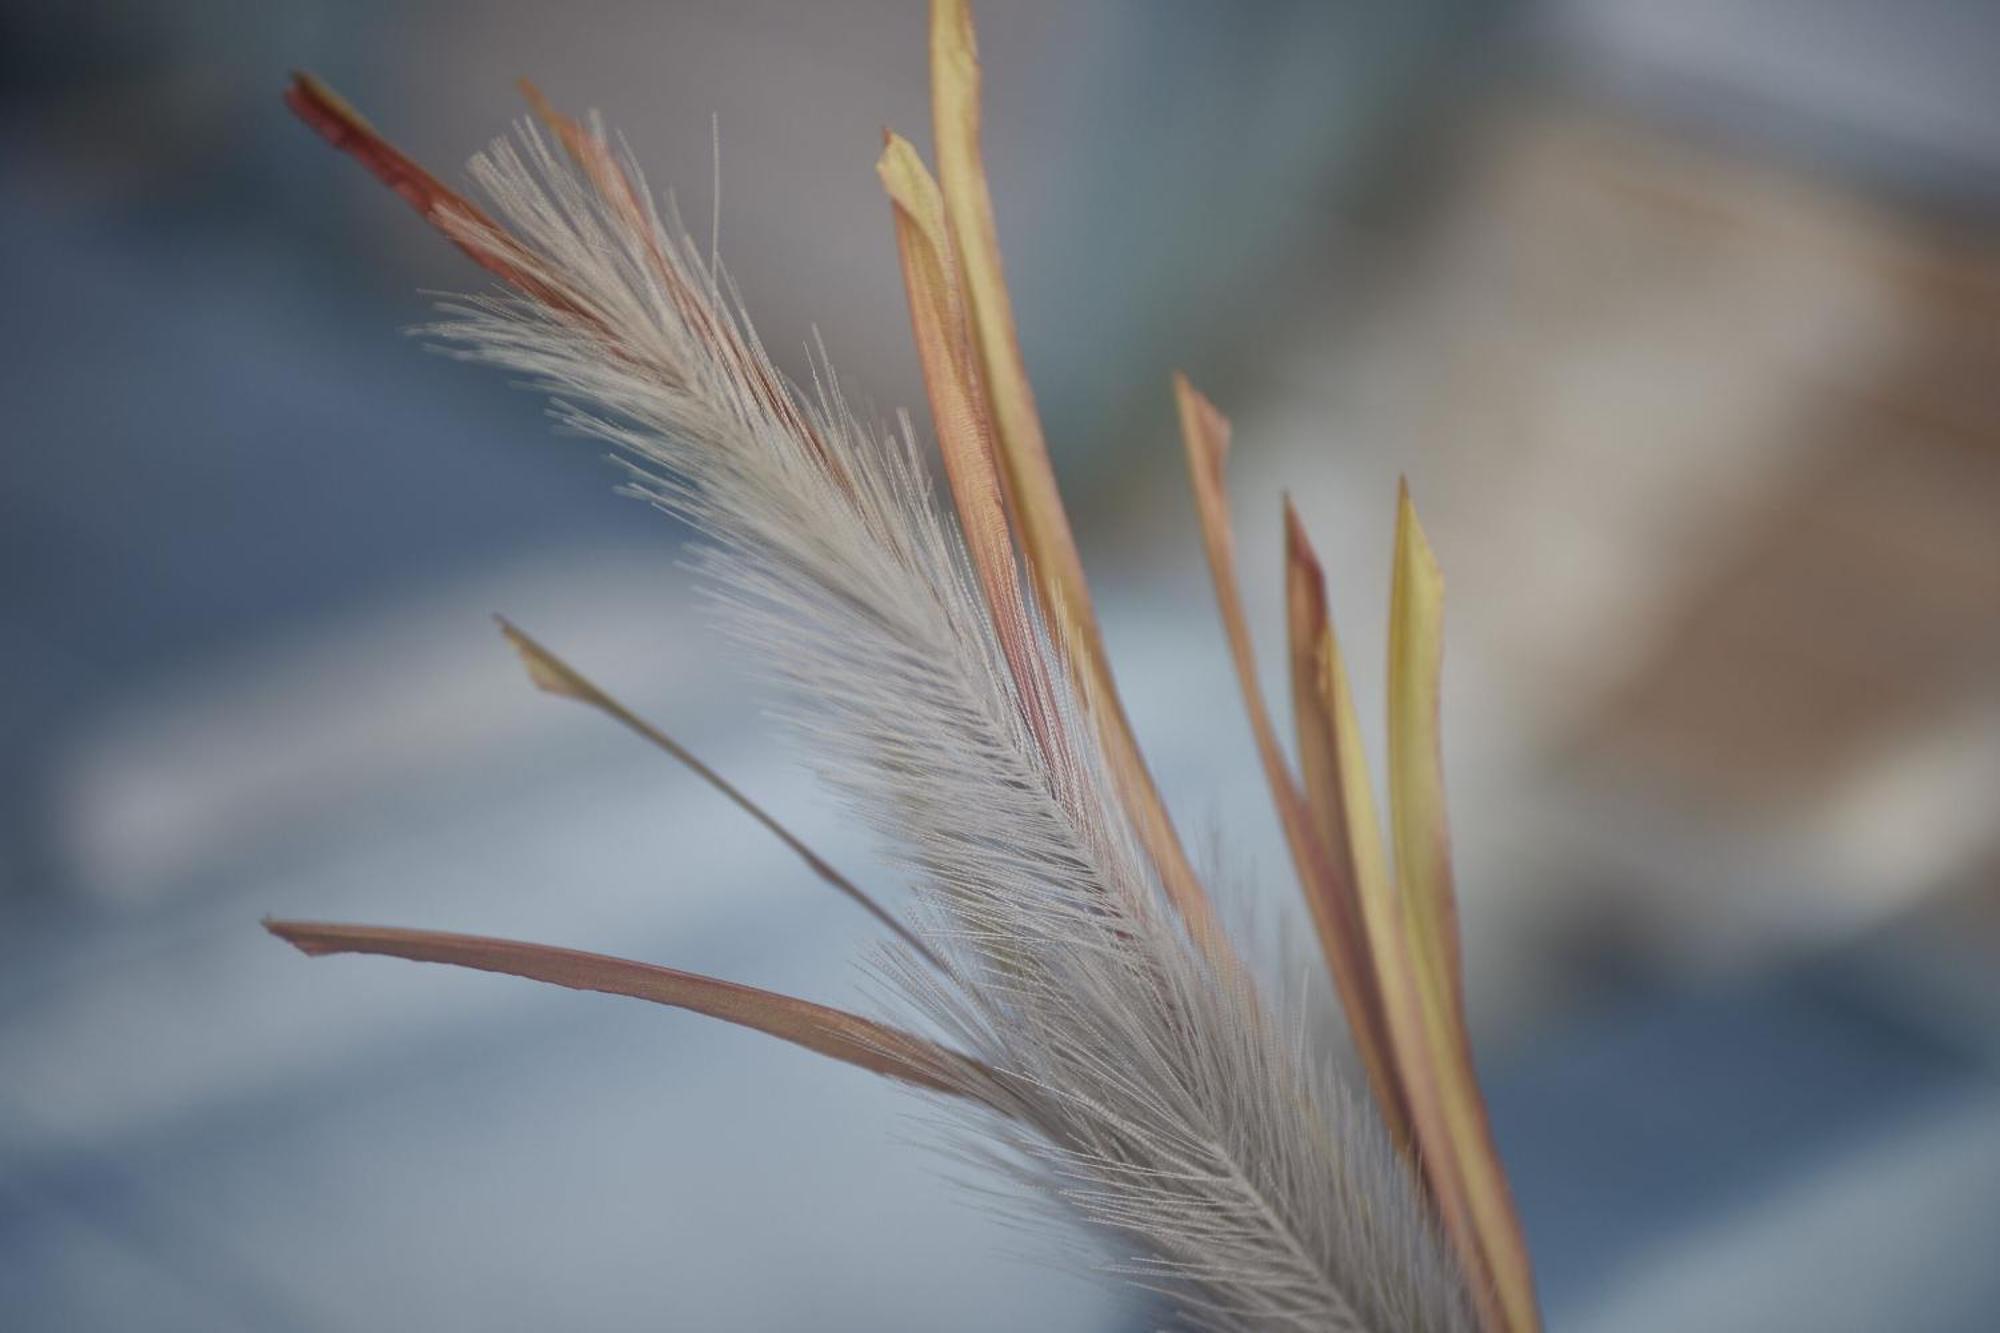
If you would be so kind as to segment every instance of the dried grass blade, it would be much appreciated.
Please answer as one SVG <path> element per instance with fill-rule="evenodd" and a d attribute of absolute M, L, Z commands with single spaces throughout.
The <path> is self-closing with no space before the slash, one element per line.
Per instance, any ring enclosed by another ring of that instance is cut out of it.
<path fill-rule="evenodd" d="M 490 216 L 387 141 L 351 104 L 310 73 L 295 72 L 283 96 L 288 108 L 332 146 L 354 158 L 403 199 L 469 257 L 508 284 L 553 309 L 577 313 L 575 303 L 541 276 L 535 261 L 511 241 Z M 478 245 L 465 238 L 473 231 L 482 238 Z"/>
<path fill-rule="evenodd" d="M 1391 822 L 1405 931 L 1444 1112 L 1474 1228 L 1510 1333 L 1532 1333 L 1540 1323 L 1529 1256 L 1479 1086 L 1465 1019 L 1457 913 L 1450 857 L 1440 743 L 1443 581 L 1405 485 L 1399 488 L 1395 563 L 1392 587 L 1388 689 Z"/>
<path fill-rule="evenodd" d="M 1014 549 L 994 457 L 992 428 L 969 335 L 959 269 L 938 186 L 907 139 L 889 132 L 876 170 L 893 204 L 898 247 L 916 344 L 948 484 L 972 564 L 1026 719 L 1056 781 L 1075 771 L 1067 753 L 1044 658 L 1019 585 Z"/>
<path fill-rule="evenodd" d="M 1382 979 L 1368 935 L 1360 894 L 1364 876 L 1374 885 L 1383 882 L 1378 833 L 1371 844 L 1358 844 L 1349 820 L 1375 818 L 1365 787 L 1350 803 L 1340 749 L 1340 695 L 1345 681 L 1335 682 L 1338 666 L 1322 568 L 1288 497 L 1284 507 L 1286 534 L 1286 585 L 1291 693 L 1307 810 L 1321 846 L 1335 865 L 1364 959 L 1367 996 L 1362 1012 L 1349 1008 L 1349 1023 L 1357 1028 L 1365 1023 L 1387 1069 L 1386 1087 L 1369 1070 L 1379 1109 L 1397 1145 L 1414 1156 L 1410 1113 L 1391 1039 Z M 1366 783 L 1365 760 L 1357 751 L 1350 763 Z"/>
<path fill-rule="evenodd" d="M 1305 773 L 1315 816 L 1331 838 L 1339 834 L 1352 876 L 1378 985 L 1381 1010 L 1412 1138 L 1428 1192 L 1463 1267 L 1484 1329 L 1492 1333 L 1504 1328 L 1469 1200 L 1448 1115 L 1433 1027 L 1429 1026 L 1406 919 L 1383 838 L 1348 678 L 1326 606 L 1322 572 L 1302 528 L 1292 516 L 1289 599 L 1293 612 L 1294 655 L 1310 676 L 1299 717 Z"/>
<path fill-rule="evenodd" d="M 820 879 L 855 902 L 943 975 L 946 969 L 941 959 L 903 922 L 814 851 L 761 806 L 666 733 L 647 722 L 504 617 L 495 616 L 502 633 L 522 661 L 532 682 L 545 692 L 580 702 L 601 712 L 675 759 L 774 835 Z"/>
<path fill-rule="evenodd" d="M 1205 951 L 1218 961 L 1232 956 L 1207 894 L 1194 870 L 1143 757 L 1115 686 L 1077 548 L 1059 493 L 1019 344 L 1002 268 L 994 216 L 980 148 L 980 74 L 970 11 L 964 0 L 933 0 L 930 33 L 935 137 L 947 223 L 963 267 L 971 324 L 994 428 L 1002 482 L 1044 617 L 1053 628 L 1090 717 L 1117 793 L 1170 898 Z"/>
<path fill-rule="evenodd" d="M 513 940 L 400 928 L 265 919 L 265 929 L 312 957 L 348 953 L 397 957 L 420 962 L 434 962 L 531 979 L 569 988 L 620 995 L 695 1012 L 775 1037 L 854 1066 L 927 1089 L 962 1095 L 981 1081 L 980 1070 L 968 1059 L 926 1040 L 842 1010 L 722 980 L 635 961 Z"/>
<path fill-rule="evenodd" d="M 1344 857 L 1336 859 L 1311 816 L 1275 732 L 1258 678 L 1253 642 L 1241 600 L 1225 473 L 1231 433 L 1227 419 L 1178 372 L 1173 381 L 1178 415 L 1207 558 L 1226 637 L 1259 756 L 1336 993 L 1346 1013 L 1355 1046 L 1384 1119 L 1397 1143 L 1408 1146 L 1408 1134 L 1377 994 L 1377 984 L 1356 899 L 1352 871 Z"/>

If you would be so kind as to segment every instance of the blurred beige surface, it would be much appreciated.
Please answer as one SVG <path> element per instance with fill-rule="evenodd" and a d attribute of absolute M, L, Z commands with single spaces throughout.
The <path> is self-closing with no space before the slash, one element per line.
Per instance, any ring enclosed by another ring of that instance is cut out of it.
<path fill-rule="evenodd" d="M 1780 167 L 1570 108 L 1496 106 L 1459 145 L 1459 169 L 1392 239 L 1356 242 L 1359 291 L 1326 292 L 1245 387 L 1236 490 L 1247 550 L 1275 552 L 1275 492 L 1287 487 L 1348 571 L 1345 633 L 1366 674 L 1377 649 L 1393 473 L 1409 473 L 1451 586 L 1452 708 L 1447 731 L 1471 873 L 1504 905 L 1483 909 L 1500 930 L 1546 935 L 1546 912 L 1587 925 L 1616 917 L 1639 948 L 1704 966 L 1798 948 L 1857 930 L 1981 872 L 2000 840 L 2000 254 L 1980 233 Z M 1268 577 L 1263 623 L 1278 624 Z"/>

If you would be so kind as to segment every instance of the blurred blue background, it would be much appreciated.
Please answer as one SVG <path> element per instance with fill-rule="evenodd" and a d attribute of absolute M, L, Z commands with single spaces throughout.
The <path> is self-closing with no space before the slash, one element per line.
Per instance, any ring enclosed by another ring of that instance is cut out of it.
<path fill-rule="evenodd" d="M 921 3 L 73 3 L 0 7 L 0 385 L 9 419 L 0 483 L 0 1326 L 12 1329 L 1107 1329 L 1145 1326 L 1126 1295 L 1053 1265 L 944 1181 L 910 1101 L 842 1067 L 646 1006 L 375 959 L 308 964 L 256 928 L 264 913 L 467 929 L 652 959 L 842 1003 L 864 1003 L 867 924 L 685 776 L 592 717 L 531 693 L 485 617 L 503 611 L 676 733 L 863 880 L 896 890 L 814 791 L 700 613 L 671 525 L 613 495 L 595 450 L 550 436 L 535 400 L 398 334 L 479 275 L 277 102 L 288 69 L 313 68 L 442 174 L 516 117 L 515 76 L 608 115 L 692 217 L 708 215 L 712 116 L 720 126 L 722 250 L 783 364 L 820 328 L 843 375 L 885 410 L 922 403 L 874 155 L 885 123 L 929 141 Z M 1027 351 L 1136 725 L 1183 823 L 1261 919 L 1286 921 L 1293 894 L 1212 614 L 1165 385 L 1183 367 L 1236 419 L 1236 521 L 1270 689 L 1279 691 L 1278 494 L 1289 488 L 1326 556 L 1364 710 L 1378 711 L 1393 479 L 1408 473 L 1453 587 L 1447 738 L 1471 994 L 1495 1119 L 1555 1329 L 1991 1330 L 2000 1313 L 2000 417 L 2000 13 L 1982 4 L 1423 0 L 1409 5 L 1018 0 L 981 7 L 990 164 Z"/>

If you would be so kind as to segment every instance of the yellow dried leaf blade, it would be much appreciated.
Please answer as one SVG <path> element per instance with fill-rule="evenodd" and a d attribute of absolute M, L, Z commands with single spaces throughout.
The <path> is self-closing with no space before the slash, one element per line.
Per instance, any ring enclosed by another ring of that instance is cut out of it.
<path fill-rule="evenodd" d="M 865 1070 L 936 1091 L 963 1095 L 976 1084 L 977 1068 L 964 1057 L 921 1038 L 843 1010 L 715 978 L 640 962 L 521 941 L 404 928 L 266 919 L 264 928 L 310 956 L 365 954 L 444 964 L 526 978 L 564 987 L 630 997 L 691 1011 L 769 1035 Z"/>
<path fill-rule="evenodd" d="M 1352 968 L 1361 997 L 1357 1002 L 1340 993 L 1381 1114 L 1397 1146 L 1414 1155 L 1413 1127 L 1389 1024 L 1382 981 L 1360 896 L 1364 882 L 1379 894 L 1387 879 L 1365 761 L 1355 737 L 1353 752 L 1343 757 L 1341 743 L 1354 734 L 1338 722 L 1341 707 L 1350 708 L 1332 634 L 1322 569 L 1289 499 L 1285 504 L 1288 647 L 1294 721 L 1305 788 L 1304 806 L 1317 840 L 1331 862 L 1344 928 L 1356 941 Z"/>
<path fill-rule="evenodd" d="M 1405 485 L 1399 488 L 1395 564 L 1392 584 L 1388 689 L 1391 823 L 1403 919 L 1446 1120 L 1483 1259 L 1509 1333 L 1531 1333 L 1541 1327 L 1531 1263 L 1477 1077 L 1465 1015 L 1458 924 L 1443 780 L 1440 719 L 1443 640 L 1443 579 Z"/>
<path fill-rule="evenodd" d="M 963 269 L 970 325 L 993 427 L 1002 488 L 1042 612 L 1064 654 L 1078 694 L 1085 702 L 1113 786 L 1167 893 L 1204 949 L 1219 962 L 1233 959 L 1222 930 L 1141 753 L 1116 688 L 1071 526 L 1059 493 L 1023 358 L 1005 281 L 980 141 L 980 75 L 971 13 L 964 0 L 932 0 L 930 37 L 934 130 L 947 226 Z"/>
<path fill-rule="evenodd" d="M 1056 488 L 1039 415 L 1022 356 L 998 246 L 997 231 L 981 145 L 981 77 L 971 12 L 964 0 L 932 0 L 930 36 L 934 130 L 947 222 L 963 261 L 973 337 L 986 378 L 1010 496 L 1031 545 L 1046 546 L 1052 572 L 1082 620 L 1092 618 L 1087 590 L 1083 587 L 1074 540 Z"/>
<path fill-rule="evenodd" d="M 1495 1333 L 1503 1329 L 1451 1128 L 1442 1076 L 1442 1053 L 1434 1047 L 1407 927 L 1380 829 L 1346 667 L 1329 619 L 1318 641 L 1318 675 L 1334 739 L 1335 798 L 1344 812 L 1358 902 L 1382 1001 L 1382 1015 L 1426 1186 L 1462 1267 L 1484 1330 Z"/>
<path fill-rule="evenodd" d="M 1458 927 L 1443 783 L 1439 719 L 1441 693 L 1443 582 L 1439 567 L 1419 523 L 1406 486 L 1399 487 L 1391 612 L 1389 674 L 1389 762 L 1391 817 L 1398 869 L 1413 925 L 1413 941 L 1428 981 L 1439 986 L 1455 1007 L 1463 1007 Z"/>

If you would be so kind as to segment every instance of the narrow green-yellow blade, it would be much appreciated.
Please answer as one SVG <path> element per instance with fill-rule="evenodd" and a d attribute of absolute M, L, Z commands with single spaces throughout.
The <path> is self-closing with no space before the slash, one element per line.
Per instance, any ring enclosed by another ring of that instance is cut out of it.
<path fill-rule="evenodd" d="M 1492 1137 L 1466 1026 L 1456 905 L 1450 853 L 1440 743 L 1443 579 L 1405 487 L 1399 489 L 1395 563 L 1392 588 L 1388 687 L 1390 804 L 1402 917 L 1445 1120 L 1474 1230 L 1508 1333 L 1532 1333 L 1541 1326 L 1530 1261 L 1509 1186 Z"/>

